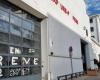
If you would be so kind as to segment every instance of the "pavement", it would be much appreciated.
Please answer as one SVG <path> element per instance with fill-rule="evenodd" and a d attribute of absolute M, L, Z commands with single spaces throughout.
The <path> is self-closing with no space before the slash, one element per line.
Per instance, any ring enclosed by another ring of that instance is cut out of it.
<path fill-rule="evenodd" d="M 97 76 L 83 76 L 75 79 L 75 78 L 72 80 L 100 80 L 100 71 L 99 73 L 98 71 Z"/>

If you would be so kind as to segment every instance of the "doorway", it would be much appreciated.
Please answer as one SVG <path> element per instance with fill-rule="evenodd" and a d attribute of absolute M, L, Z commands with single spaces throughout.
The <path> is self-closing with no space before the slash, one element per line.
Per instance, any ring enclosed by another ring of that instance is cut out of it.
<path fill-rule="evenodd" d="M 100 53 L 99 55 L 99 63 L 100 61 Z"/>
<path fill-rule="evenodd" d="M 82 60 L 83 64 L 82 62 L 83 66 L 83 71 L 87 71 L 87 67 L 86 54 L 86 46 L 87 44 L 85 42 L 81 41 L 81 50 L 82 56 Z"/>

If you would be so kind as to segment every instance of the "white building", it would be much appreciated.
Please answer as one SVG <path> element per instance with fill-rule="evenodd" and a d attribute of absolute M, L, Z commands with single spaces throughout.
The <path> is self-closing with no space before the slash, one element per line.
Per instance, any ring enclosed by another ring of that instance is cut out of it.
<path fill-rule="evenodd" d="M 93 38 L 98 42 L 100 42 L 100 15 L 98 14 L 99 15 L 94 15 L 90 16 L 90 25 L 91 27 L 90 26 L 91 34 L 92 39 Z"/>
<path fill-rule="evenodd" d="M 89 19 L 86 13 L 86 6 L 84 2 L 84 0 L 73 0 L 75 1 L 67 0 L 16 0 L 10 0 L 4 1 L 6 0 L 1 0 L 0 3 L 0 20 L 2 21 L 0 26 L 1 32 L 0 34 L 4 37 L 1 37 L 0 45 L 5 46 L 6 52 L 4 52 L 4 47 L 0 47 L 0 58 L 1 64 L 0 75 L 3 80 L 53 80 L 57 80 L 58 75 L 59 76 L 66 75 L 85 71 L 89 69 L 95 69 L 93 59 L 94 61 L 94 56 L 92 42 L 90 38 L 91 34 L 90 33 L 90 28 Z M 2 28 L 2 26 L 6 26 L 4 24 L 8 25 L 9 28 Z M 7 35 L 10 37 L 5 37 L 5 36 Z M 8 39 L 1 40 L 5 38 L 6 38 Z M 5 56 L 7 57 L 5 60 Z"/>
<path fill-rule="evenodd" d="M 100 15 L 98 14 L 97 15 L 92 15 L 90 16 L 90 31 L 91 31 L 91 37 L 94 43 L 93 43 L 93 46 L 94 48 L 93 49 L 94 54 L 96 54 L 96 57 L 95 57 L 97 60 L 100 61 L 100 52 L 99 51 L 100 48 L 99 48 L 99 45 L 100 45 Z M 97 44 L 97 45 L 94 45 L 94 44 Z M 98 46 L 97 46 L 98 45 Z M 97 48 L 98 47 L 98 48 Z"/>

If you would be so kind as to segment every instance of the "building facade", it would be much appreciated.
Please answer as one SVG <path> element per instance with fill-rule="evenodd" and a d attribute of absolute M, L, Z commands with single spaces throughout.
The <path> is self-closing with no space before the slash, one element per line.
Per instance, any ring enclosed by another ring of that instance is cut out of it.
<path fill-rule="evenodd" d="M 90 28 L 89 19 L 86 13 L 86 6 L 83 0 L 75 1 L 67 0 L 69 1 L 63 0 L 44 0 L 44 2 L 41 0 L 1 0 L 0 3 L 0 55 L 0 79 L 5 80 L 57 80 L 58 77 L 64 75 L 87 71 L 89 69 L 95 69 L 93 59 L 94 61 L 94 57 L 92 41 L 90 37 L 91 36 L 90 32 Z"/>
<path fill-rule="evenodd" d="M 91 33 L 91 37 L 93 38 L 98 42 L 100 42 L 100 15 L 98 14 L 99 15 L 94 15 L 90 16 L 90 23 L 91 29 L 90 27 Z"/>
<path fill-rule="evenodd" d="M 95 54 L 95 58 L 99 61 L 100 61 L 100 51 L 99 53 L 100 46 L 99 48 L 100 44 L 100 15 L 99 14 L 97 15 L 91 15 L 90 18 L 90 26 L 91 36 L 93 43 L 92 42 L 93 46 L 93 53 Z"/>
<path fill-rule="evenodd" d="M 0 2 L 0 76 L 3 80 L 4 77 L 5 79 L 8 78 L 10 79 L 10 77 L 21 76 L 30 75 L 35 74 L 34 79 L 38 77 L 39 79 L 41 76 L 41 66 L 40 68 L 41 63 L 39 62 L 41 59 L 41 40 L 40 40 L 41 38 L 40 21 L 35 17 L 31 15 L 23 10 L 8 2 L 3 0 L 1 1 Z M 20 80 L 22 78 L 18 79 Z M 13 80 L 13 78 L 11 79 Z M 16 80 L 18 80 L 17 78 Z M 30 78 L 31 80 L 31 77 Z"/>

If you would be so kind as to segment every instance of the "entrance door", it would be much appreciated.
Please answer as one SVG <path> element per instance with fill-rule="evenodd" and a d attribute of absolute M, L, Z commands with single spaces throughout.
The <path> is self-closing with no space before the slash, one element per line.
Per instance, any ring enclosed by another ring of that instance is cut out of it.
<path fill-rule="evenodd" d="M 82 42 L 81 43 L 81 50 L 83 63 L 83 70 L 86 71 L 87 71 L 87 67 L 86 56 L 86 43 Z"/>

